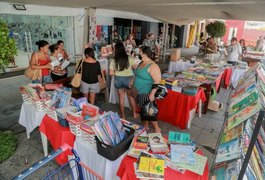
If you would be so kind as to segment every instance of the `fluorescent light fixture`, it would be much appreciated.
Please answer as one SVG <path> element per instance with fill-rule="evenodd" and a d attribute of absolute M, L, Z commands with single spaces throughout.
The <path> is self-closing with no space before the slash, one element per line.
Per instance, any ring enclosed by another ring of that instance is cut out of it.
<path fill-rule="evenodd" d="M 21 4 L 13 4 L 13 7 L 17 10 L 26 10 L 26 9 L 25 5 Z"/>

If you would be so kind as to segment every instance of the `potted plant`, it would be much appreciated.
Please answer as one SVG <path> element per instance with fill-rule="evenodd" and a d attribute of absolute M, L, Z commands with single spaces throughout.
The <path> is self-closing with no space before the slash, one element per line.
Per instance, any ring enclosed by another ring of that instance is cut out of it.
<path fill-rule="evenodd" d="M 6 72 L 5 69 L 10 63 L 14 63 L 14 56 L 17 55 L 17 49 L 15 41 L 11 36 L 8 28 L 6 23 L 2 20 L 0 18 L 0 70 L 2 70 L 2 72 Z"/>
<path fill-rule="evenodd" d="M 206 28 L 207 33 L 212 37 L 216 38 L 220 38 L 224 36 L 226 32 L 226 27 L 224 23 L 225 22 L 219 21 L 214 21 L 216 22 L 212 22 L 207 25 Z"/>

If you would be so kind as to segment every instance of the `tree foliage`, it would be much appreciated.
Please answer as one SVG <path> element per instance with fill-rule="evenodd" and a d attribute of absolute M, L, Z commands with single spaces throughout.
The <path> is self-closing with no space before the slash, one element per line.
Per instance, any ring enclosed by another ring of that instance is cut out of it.
<path fill-rule="evenodd" d="M 2 20 L 0 18 L 0 65 L 3 67 L 9 65 L 9 64 L 14 57 L 16 54 L 17 56 L 17 49 L 15 41 L 10 35 L 10 33 L 6 23 Z"/>
<path fill-rule="evenodd" d="M 225 22 L 220 21 L 217 21 L 209 23 L 206 27 L 206 30 L 209 35 L 213 37 L 220 38 L 218 37 L 223 37 L 225 35 L 226 31 L 226 27 L 224 23 Z"/>

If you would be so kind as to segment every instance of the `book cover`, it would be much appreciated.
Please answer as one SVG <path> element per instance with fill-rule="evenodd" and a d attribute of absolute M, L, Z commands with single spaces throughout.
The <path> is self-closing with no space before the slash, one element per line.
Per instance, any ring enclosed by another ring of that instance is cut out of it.
<path fill-rule="evenodd" d="M 165 155 L 165 166 L 170 168 L 176 171 L 182 173 L 180 174 L 184 174 L 185 170 L 185 168 L 180 167 L 178 164 L 171 161 L 171 155 L 172 154 L 168 153 Z"/>
<path fill-rule="evenodd" d="M 235 140 L 230 141 L 223 144 L 220 144 L 218 148 L 218 152 L 216 158 L 216 163 L 218 163 L 239 158 L 240 154 L 239 147 L 239 139 L 235 139 Z"/>
<path fill-rule="evenodd" d="M 236 161 L 238 160 L 234 161 L 228 164 L 227 168 L 224 175 L 225 179 L 226 180 L 237 180 L 238 178 L 239 173 L 241 168 L 241 164 L 240 161 Z"/>
<path fill-rule="evenodd" d="M 126 138 L 126 134 L 125 129 L 118 114 L 113 112 L 109 112 L 109 114 L 110 118 L 117 129 L 118 134 L 121 141 Z"/>
<path fill-rule="evenodd" d="M 85 104 L 84 104 L 82 108 L 82 115 L 83 117 L 88 116 L 92 117 L 97 115 L 99 110 L 99 109 L 98 107 L 91 104 L 87 104 L 89 103 Z"/>
<path fill-rule="evenodd" d="M 173 144 L 172 144 L 170 145 L 171 149 L 171 158 L 172 162 L 179 163 L 192 164 L 196 162 L 192 148 L 193 147 L 189 145 Z"/>
<path fill-rule="evenodd" d="M 237 126 L 231 129 L 224 133 L 221 137 L 220 144 L 223 144 L 224 143 L 240 137 L 242 136 L 243 132 L 243 125 L 242 123 Z"/>
<path fill-rule="evenodd" d="M 61 64 L 61 69 L 64 70 L 70 63 L 70 61 L 66 60 L 64 60 Z"/>
<path fill-rule="evenodd" d="M 136 136 L 133 141 L 133 148 L 137 149 L 146 150 L 148 147 L 148 142 L 149 138 L 146 136 Z"/>
<path fill-rule="evenodd" d="M 259 97 L 258 94 L 257 90 L 254 90 L 251 94 L 245 93 L 248 95 L 242 99 L 239 100 L 241 101 L 234 102 L 230 104 L 229 112 L 229 116 L 231 116 L 236 113 L 250 105 L 257 101 Z"/>
<path fill-rule="evenodd" d="M 226 170 L 226 166 L 222 166 L 214 169 L 214 173 L 212 173 L 216 176 L 216 180 L 225 180 L 225 176 L 224 175 Z"/>
<path fill-rule="evenodd" d="M 140 155 L 138 163 L 138 172 L 145 172 L 153 174 L 162 175 L 164 175 L 164 159 L 158 158 L 154 155 L 153 156 L 142 152 Z"/>
<path fill-rule="evenodd" d="M 259 112 L 261 108 L 261 106 L 259 102 L 255 102 L 257 103 L 254 103 L 248 106 L 242 110 L 233 115 L 229 117 L 228 116 L 227 122 L 227 126 L 225 130 L 226 130 L 226 131 L 231 129 L 238 125 L 246 120 Z"/>
<path fill-rule="evenodd" d="M 191 142 L 190 139 L 190 134 L 188 133 L 176 132 L 170 131 L 168 137 L 168 142 L 171 143 L 179 143 L 183 144 L 181 143 L 187 144 Z"/>
<path fill-rule="evenodd" d="M 158 175 L 144 172 L 140 172 L 138 171 L 138 167 L 137 163 L 132 164 L 134 165 L 134 169 L 136 177 L 136 178 L 143 179 L 158 180 L 164 180 L 164 176 L 162 175 Z"/>
<path fill-rule="evenodd" d="M 200 155 L 196 153 L 194 153 L 195 161 L 193 164 L 179 163 L 177 163 L 177 165 L 185 169 L 193 172 L 200 175 L 203 175 L 207 161 L 207 157 Z"/>
<path fill-rule="evenodd" d="M 166 144 L 164 139 L 161 133 L 149 133 L 148 135 L 151 148 L 154 147 L 164 147 L 168 145 Z"/>

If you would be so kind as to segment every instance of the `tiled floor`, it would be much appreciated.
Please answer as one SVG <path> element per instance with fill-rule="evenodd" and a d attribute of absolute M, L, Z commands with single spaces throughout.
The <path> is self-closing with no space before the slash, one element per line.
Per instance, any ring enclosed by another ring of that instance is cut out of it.
<path fill-rule="evenodd" d="M 26 135 L 25 128 L 19 125 L 18 126 L 18 121 L 22 100 L 19 93 L 19 86 L 29 83 L 25 76 L 16 77 L 4 79 L 0 79 L 1 86 L 0 93 L 0 111 L 1 115 L 0 120 L 0 129 L 11 129 L 18 136 L 18 145 L 17 152 L 11 158 L 0 165 L 0 179 L 9 179 L 28 167 L 33 163 L 42 158 L 43 152 L 39 133 L 37 128 L 31 135 L 31 138 L 27 140 Z M 211 168 L 213 160 L 213 149 L 215 149 L 219 134 L 223 124 L 225 108 L 228 98 L 229 90 L 221 89 L 220 93 L 217 95 L 217 99 L 223 103 L 223 108 L 218 112 L 209 111 L 200 118 L 196 115 L 192 122 L 190 129 L 182 130 L 167 123 L 159 121 L 159 125 L 162 129 L 162 133 L 165 135 L 170 131 L 177 131 L 190 132 L 192 140 L 196 142 L 202 150 L 205 156 L 208 157 L 209 168 Z M 99 95 L 97 99 L 98 100 L 98 104 L 102 109 L 107 110 L 118 111 L 119 109 L 118 105 L 109 104 L 104 102 L 103 95 Z M 141 121 L 132 119 L 132 114 L 130 110 L 126 108 L 126 114 L 129 120 L 138 123 Z M 56 166 L 55 162 L 49 165 L 50 167 Z M 150 132 L 154 131 L 151 127 Z M 28 161 L 28 163 L 24 162 Z"/>

